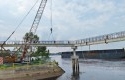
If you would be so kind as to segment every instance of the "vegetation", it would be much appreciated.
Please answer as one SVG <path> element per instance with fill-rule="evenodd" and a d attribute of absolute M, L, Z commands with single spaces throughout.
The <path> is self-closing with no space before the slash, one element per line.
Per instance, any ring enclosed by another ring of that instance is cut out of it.
<path fill-rule="evenodd" d="M 42 64 L 46 62 L 47 62 L 47 60 L 49 57 L 49 51 L 47 51 L 45 45 L 44 47 L 40 46 L 42 47 L 37 47 L 37 50 L 32 54 L 31 55 L 32 57 L 36 57 L 36 59 L 31 61 L 34 63 L 37 64 L 41 63 Z"/>
<path fill-rule="evenodd" d="M 49 50 L 47 51 L 45 46 L 39 46 L 38 48 L 37 46 L 37 50 L 30 56 L 38 57 L 41 56 L 43 58 L 49 58 Z"/>
<path fill-rule="evenodd" d="M 24 37 L 23 36 L 24 42 L 27 42 L 38 43 L 39 39 L 40 38 L 36 35 L 34 35 L 31 31 L 30 33 L 26 33 Z"/>
<path fill-rule="evenodd" d="M 31 61 L 34 63 L 42 63 L 46 62 L 46 59 L 49 58 L 49 50 L 47 50 L 46 46 L 40 46 L 38 47 L 34 47 L 36 48 L 31 55 L 31 57 L 36 57 L 36 59 Z M 23 36 L 24 42 L 38 43 L 39 42 L 39 38 L 36 34 L 35 36 L 31 31 L 30 33 L 26 33 L 24 37 Z"/>
<path fill-rule="evenodd" d="M 4 51 L 0 50 L 0 55 L 1 57 L 10 56 L 10 50 L 5 50 L 7 51 L 3 50 Z"/>
<path fill-rule="evenodd" d="M 7 65 L 3 64 L 4 65 L 0 65 L 0 69 L 3 69 L 7 68 Z"/>

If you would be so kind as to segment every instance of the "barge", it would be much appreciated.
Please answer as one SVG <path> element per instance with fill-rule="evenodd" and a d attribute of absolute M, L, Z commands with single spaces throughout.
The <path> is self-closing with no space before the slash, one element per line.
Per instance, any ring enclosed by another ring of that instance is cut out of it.
<path fill-rule="evenodd" d="M 83 51 L 76 51 L 76 55 L 80 56 L 79 57 L 79 58 L 92 59 L 121 59 L 125 58 L 125 50 L 123 49 L 108 49 L 106 50 L 97 50 Z M 71 57 L 73 54 L 73 52 L 62 52 L 61 55 L 62 58 L 71 58 Z"/>

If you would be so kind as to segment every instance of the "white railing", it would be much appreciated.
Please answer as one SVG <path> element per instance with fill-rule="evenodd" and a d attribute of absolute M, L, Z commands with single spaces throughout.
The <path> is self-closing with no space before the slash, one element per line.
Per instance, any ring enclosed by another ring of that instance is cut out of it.
<path fill-rule="evenodd" d="M 78 44 L 83 44 L 87 45 L 91 43 L 92 44 L 93 43 L 94 44 L 96 42 L 102 42 L 102 41 L 106 43 L 107 42 L 110 40 L 110 42 L 119 41 L 123 41 L 121 40 L 125 39 L 125 31 L 121 31 L 123 32 L 120 32 L 109 34 L 104 35 L 100 36 L 93 37 L 79 40 L 76 40 L 75 42 L 76 46 Z"/>
<path fill-rule="evenodd" d="M 63 41 L 40 41 L 36 43 L 31 43 L 31 45 L 38 45 L 51 46 L 49 45 L 53 46 L 51 45 L 56 46 L 54 45 L 58 46 L 62 46 L 63 47 L 68 45 L 68 47 L 71 46 L 79 46 L 83 45 L 81 46 L 90 45 L 99 44 L 103 43 L 107 43 L 117 41 L 121 41 L 125 40 L 125 31 L 121 31 L 123 32 L 120 32 L 109 34 L 104 35 L 100 36 L 93 37 L 89 38 L 81 39 L 82 40 L 68 41 L 69 40 Z M 26 44 L 24 41 L 8 41 L 4 44 L 7 45 L 11 45 L 9 46 L 18 45 Z M 0 41 L 0 47 L 4 42 L 5 41 Z M 28 44 L 30 43 L 26 43 Z"/>

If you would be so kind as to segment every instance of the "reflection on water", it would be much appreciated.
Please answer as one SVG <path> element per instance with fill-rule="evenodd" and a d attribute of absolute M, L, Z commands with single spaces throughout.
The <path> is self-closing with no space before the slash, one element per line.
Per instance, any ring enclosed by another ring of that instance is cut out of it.
<path fill-rule="evenodd" d="M 61 56 L 59 56 L 55 55 L 50 57 L 52 58 L 50 59 L 55 60 L 59 62 L 59 66 L 63 68 L 65 71 L 65 73 L 56 80 L 125 80 L 125 60 L 106 60 L 90 59 L 81 59 L 79 60 L 80 64 L 79 63 L 80 67 L 80 73 L 78 74 L 73 74 L 72 71 L 72 66 L 71 59 L 62 59 Z"/>
<path fill-rule="evenodd" d="M 79 80 L 79 73 L 72 73 L 72 79 L 70 80 Z"/>

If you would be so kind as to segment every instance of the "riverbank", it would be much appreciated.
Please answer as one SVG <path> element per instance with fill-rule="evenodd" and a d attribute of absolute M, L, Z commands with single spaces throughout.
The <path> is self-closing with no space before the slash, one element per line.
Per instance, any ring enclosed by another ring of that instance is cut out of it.
<path fill-rule="evenodd" d="M 59 66 L 54 63 L 53 64 L 47 63 L 48 64 L 36 65 L 28 65 L 21 67 L 12 68 L 10 69 L 0 70 L 0 80 L 36 80 L 41 79 L 39 80 L 44 80 L 48 78 L 53 78 L 54 76 L 54 78 L 59 76 L 63 74 L 64 73 L 64 69 L 63 71 Z"/>

